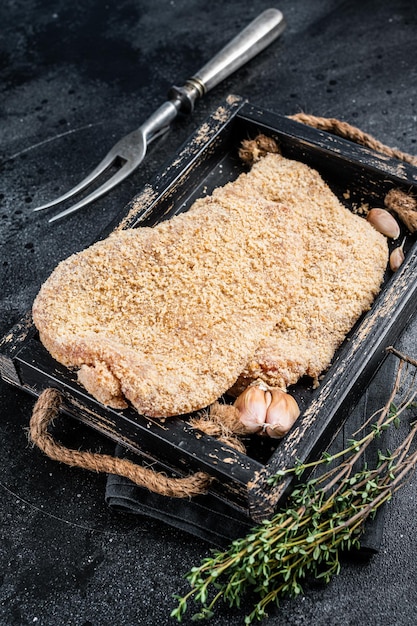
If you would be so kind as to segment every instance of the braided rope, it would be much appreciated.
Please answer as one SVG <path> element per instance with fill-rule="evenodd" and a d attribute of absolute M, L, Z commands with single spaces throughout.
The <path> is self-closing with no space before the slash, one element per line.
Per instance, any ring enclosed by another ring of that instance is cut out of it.
<path fill-rule="evenodd" d="M 55 389 L 47 388 L 39 397 L 34 407 L 30 421 L 29 431 L 30 439 L 38 447 L 51 459 L 62 462 L 68 465 L 94 471 L 115 474 L 126 477 L 136 484 L 162 495 L 180 498 L 188 498 L 206 492 L 211 480 L 210 476 L 202 472 L 197 472 L 193 475 L 182 478 L 171 478 L 162 473 L 138 465 L 126 459 L 120 459 L 109 455 L 70 449 L 56 442 L 48 432 L 48 427 L 57 416 L 62 403 L 62 395 Z"/>
<path fill-rule="evenodd" d="M 417 167 L 417 157 L 404 152 L 398 149 L 389 147 L 376 139 L 371 135 L 362 131 L 358 128 L 347 123 L 334 118 L 329 118 L 319 117 L 303 113 L 298 113 L 287 117 L 293 120 L 315 128 L 319 130 L 323 130 L 350 140 L 356 143 L 367 147 L 375 151 L 411 164 Z"/>

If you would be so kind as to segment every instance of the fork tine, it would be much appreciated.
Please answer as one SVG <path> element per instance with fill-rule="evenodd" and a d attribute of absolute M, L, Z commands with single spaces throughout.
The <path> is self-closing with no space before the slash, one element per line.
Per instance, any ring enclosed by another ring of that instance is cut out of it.
<path fill-rule="evenodd" d="M 74 212 L 93 201 L 102 196 L 112 189 L 128 176 L 136 168 L 136 164 L 130 161 L 126 161 L 123 166 L 104 183 L 99 187 L 93 191 L 87 196 L 75 204 L 55 215 L 48 220 L 49 223 L 54 222 Z"/>
<path fill-rule="evenodd" d="M 75 204 L 49 219 L 49 223 L 56 221 L 74 212 L 97 199 L 105 194 L 127 177 L 136 168 L 136 164 L 129 161 L 126 161 L 122 167 L 111 177 L 104 183 L 90 194 Z M 93 173 L 87 178 L 91 178 Z"/>
<path fill-rule="evenodd" d="M 33 209 L 34 212 L 40 211 L 51 207 L 65 201 L 76 195 L 88 187 L 92 183 L 114 163 L 117 157 L 111 150 L 96 167 L 85 178 L 67 192 L 55 199 Z"/>
<path fill-rule="evenodd" d="M 177 116 L 178 110 L 173 102 L 167 101 L 140 127 L 120 139 L 110 150 L 94 170 L 77 185 L 64 194 L 54 200 L 33 209 L 33 211 L 39 211 L 53 206 L 73 197 L 85 189 L 118 160 L 122 162 L 120 169 L 104 183 L 86 197 L 67 209 L 58 214 L 49 220 L 50 223 L 72 213 L 97 199 L 109 191 L 133 172 L 140 164 L 145 156 L 148 144 L 169 130 L 171 121 Z"/>

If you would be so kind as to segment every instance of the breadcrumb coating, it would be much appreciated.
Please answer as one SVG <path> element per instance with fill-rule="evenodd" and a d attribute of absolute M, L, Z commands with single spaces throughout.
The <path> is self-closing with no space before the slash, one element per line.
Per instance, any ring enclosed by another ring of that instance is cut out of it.
<path fill-rule="evenodd" d="M 329 367 L 335 352 L 361 315 L 369 309 L 381 286 L 388 260 L 387 240 L 364 220 L 344 207 L 316 171 L 301 163 L 270 154 L 252 167 L 253 185 L 263 197 L 291 206 L 293 224 L 297 229 L 299 240 L 306 251 L 295 305 L 290 308 L 287 316 L 281 317 L 268 337 L 263 340 L 231 391 L 233 395 L 238 395 L 252 380 L 263 379 L 267 384 L 285 389 L 304 376 L 311 377 L 317 386 L 319 376 Z"/>
<path fill-rule="evenodd" d="M 302 247 L 295 245 L 296 237 L 289 208 L 274 200 L 264 198 L 253 190 L 252 175 L 248 173 L 214 192 L 212 196 L 197 200 L 190 211 L 154 226 L 116 232 L 108 238 L 62 262 L 42 287 L 33 305 L 33 317 L 43 343 L 56 360 L 68 366 L 78 368 L 79 381 L 101 402 L 119 408 L 126 406 L 126 399 L 141 413 L 154 417 L 186 413 L 210 405 L 234 383 L 250 356 L 272 329 L 279 317 L 286 314 L 294 299 L 287 289 L 299 283 L 303 258 Z"/>
<path fill-rule="evenodd" d="M 206 407 L 228 390 L 238 393 L 257 377 L 283 389 L 305 375 L 316 378 L 328 366 L 338 345 L 364 310 L 368 309 L 380 287 L 388 259 L 387 241 L 364 220 L 343 207 L 316 171 L 297 161 L 287 159 L 278 154 L 267 154 L 234 181 L 195 202 L 188 212 L 154 226 L 121 231 L 60 263 L 43 285 L 33 305 L 33 317 L 44 345 L 57 361 L 77 369 L 79 382 L 102 403 L 121 409 L 130 402 L 140 413 L 158 418 L 182 414 Z"/>

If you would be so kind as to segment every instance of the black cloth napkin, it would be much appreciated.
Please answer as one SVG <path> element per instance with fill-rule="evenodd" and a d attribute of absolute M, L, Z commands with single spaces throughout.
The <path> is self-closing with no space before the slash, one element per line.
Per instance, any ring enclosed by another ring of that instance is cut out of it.
<path fill-rule="evenodd" d="M 109 475 L 106 483 L 105 500 L 111 509 L 140 515 L 162 521 L 169 525 L 183 530 L 218 547 L 224 547 L 234 539 L 245 536 L 254 524 L 246 515 L 226 502 L 210 494 L 190 499 L 179 499 L 159 495 L 137 486 L 124 477 Z M 362 423 L 385 404 L 391 391 L 390 384 L 394 377 L 394 358 L 387 358 L 363 395 L 329 450 L 331 452 L 346 447 L 347 441 Z M 378 552 L 382 540 L 385 514 L 385 505 L 377 511 L 375 517 L 368 518 L 365 531 L 361 538 L 361 549 L 352 553 L 353 557 L 364 558 Z M 387 434 L 383 433 L 382 437 L 366 451 L 366 457 L 361 463 L 366 462 L 371 466 L 375 463 L 378 449 L 384 450 L 388 447 L 386 441 Z M 137 455 L 129 457 L 129 452 L 119 444 L 115 451 L 116 456 L 133 458 L 137 462 L 141 462 Z"/>
<path fill-rule="evenodd" d="M 182 499 L 163 496 L 156 494 L 136 485 L 124 477 L 109 475 L 106 488 L 105 499 L 110 508 L 117 510 L 141 515 L 160 520 L 172 526 L 183 530 L 206 541 L 219 547 L 227 545 L 231 540 L 246 535 L 253 523 L 237 509 L 232 508 L 229 504 L 210 494 L 195 497 L 191 499 Z M 119 444 L 116 449 L 116 455 L 122 458 L 126 456 L 126 452 Z"/>

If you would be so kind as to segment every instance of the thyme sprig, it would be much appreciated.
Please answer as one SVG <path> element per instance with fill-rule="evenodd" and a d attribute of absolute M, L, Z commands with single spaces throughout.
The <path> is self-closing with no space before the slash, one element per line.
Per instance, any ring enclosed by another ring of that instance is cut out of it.
<path fill-rule="evenodd" d="M 379 411 L 376 421 L 370 424 L 368 432 L 358 439 L 350 439 L 347 449 L 332 455 L 325 453 L 316 462 L 298 463 L 294 467 L 279 472 L 269 480 L 273 485 L 291 472 L 300 477 L 304 471 L 332 463 L 333 467 L 321 474 L 313 477 L 293 489 L 285 508 L 253 529 L 246 537 L 233 541 L 226 551 L 215 551 L 185 575 L 192 589 L 183 596 L 176 595 L 177 605 L 170 615 L 181 622 L 191 600 L 200 606 L 200 611 L 193 616 L 193 620 L 202 620 L 213 616 L 216 605 L 221 599 L 232 607 L 240 608 L 243 597 L 250 592 L 258 598 L 251 613 L 246 615 L 244 623 L 249 624 L 264 617 L 271 602 L 277 605 L 284 596 L 295 597 L 303 593 L 302 583 L 307 577 L 321 580 L 327 583 L 340 571 L 340 554 L 344 551 L 360 547 L 360 537 L 364 530 L 365 521 L 403 485 L 417 464 L 417 451 L 410 452 L 417 431 L 417 422 L 411 425 L 410 431 L 393 452 L 378 452 L 378 464 L 373 470 L 364 466 L 356 472 L 357 463 L 370 443 L 392 425 L 398 426 L 401 414 L 412 406 L 417 392 L 414 388 L 415 376 L 398 403 L 393 404 L 402 383 L 404 367 L 408 362 L 417 367 L 417 362 L 390 348 L 400 360 L 393 389 L 385 406 Z"/>

